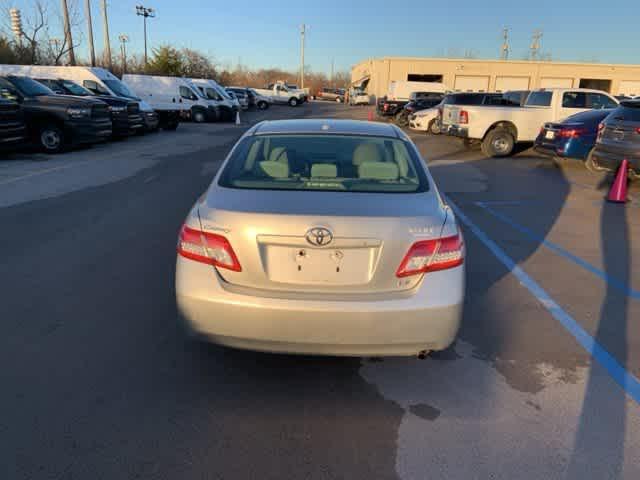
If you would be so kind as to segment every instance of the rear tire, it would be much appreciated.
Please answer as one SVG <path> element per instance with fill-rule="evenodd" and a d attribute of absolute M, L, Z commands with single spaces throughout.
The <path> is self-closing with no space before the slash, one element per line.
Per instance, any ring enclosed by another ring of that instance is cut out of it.
<path fill-rule="evenodd" d="M 39 130 L 38 139 L 39 145 L 46 153 L 53 154 L 61 153 L 65 147 L 65 141 L 64 132 L 58 127 L 54 125 L 46 125 Z"/>
<path fill-rule="evenodd" d="M 592 173 L 599 173 L 605 171 L 607 170 L 599 166 L 594 162 L 593 157 L 593 153 L 594 149 L 591 149 L 588 154 L 584 162 L 584 165 L 587 170 Z"/>
<path fill-rule="evenodd" d="M 289 106 L 294 107 L 296 107 L 298 104 L 299 103 L 297 98 L 293 97 L 291 98 L 290 98 L 288 102 Z"/>
<path fill-rule="evenodd" d="M 269 106 L 268 102 L 264 101 L 259 101 L 257 104 L 257 108 L 260 110 L 265 110 L 269 108 Z"/>
<path fill-rule="evenodd" d="M 488 132 L 481 144 L 481 149 L 483 154 L 488 157 L 505 157 L 511 155 L 513 152 L 515 144 L 515 140 L 510 131 L 504 128 L 497 128 Z"/>
<path fill-rule="evenodd" d="M 436 118 L 429 123 L 428 128 L 428 132 L 433 135 L 439 135 L 441 132 L 440 125 Z"/>

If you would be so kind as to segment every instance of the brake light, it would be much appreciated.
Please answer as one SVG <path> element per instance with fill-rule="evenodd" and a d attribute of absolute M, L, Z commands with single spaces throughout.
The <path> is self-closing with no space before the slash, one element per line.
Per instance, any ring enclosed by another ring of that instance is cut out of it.
<path fill-rule="evenodd" d="M 207 232 L 200 231 L 184 225 L 180 232 L 177 248 L 178 254 L 191 260 L 238 272 L 242 270 L 238 260 L 228 240 L 223 236 Z"/>
<path fill-rule="evenodd" d="M 603 123 L 599 123 L 597 128 L 598 132 L 602 131 L 605 127 L 605 124 Z"/>
<path fill-rule="evenodd" d="M 464 260 L 464 243 L 461 234 L 459 233 L 453 236 L 437 239 L 419 241 L 413 244 L 402 261 L 396 272 L 396 276 L 400 278 L 419 274 L 452 268 L 461 265 Z"/>
<path fill-rule="evenodd" d="M 558 136 L 564 138 L 577 138 L 586 133 L 586 129 L 582 128 L 565 128 L 558 131 Z"/>
<path fill-rule="evenodd" d="M 463 124 L 467 124 L 469 123 L 469 119 L 468 112 L 464 110 L 461 110 L 459 113 L 459 122 L 457 123 Z"/>
<path fill-rule="evenodd" d="M 635 129 L 635 132 L 639 134 L 640 134 L 640 127 L 639 127 Z"/>
<path fill-rule="evenodd" d="M 389 106 L 389 104 L 388 103 L 384 103 L 383 106 L 383 110 L 386 111 L 388 110 Z"/>

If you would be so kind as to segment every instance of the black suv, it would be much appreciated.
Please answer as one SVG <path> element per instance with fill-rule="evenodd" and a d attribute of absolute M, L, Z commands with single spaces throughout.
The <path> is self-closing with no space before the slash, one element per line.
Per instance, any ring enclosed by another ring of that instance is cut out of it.
<path fill-rule="evenodd" d="M 140 111 L 138 102 L 122 97 L 103 96 L 98 99 L 110 106 L 109 107 L 112 123 L 113 137 L 123 137 L 144 131 L 144 122 Z M 35 78 L 35 80 L 49 88 L 56 94 L 77 96 L 82 97 L 97 97 L 94 93 L 87 89 L 69 80 L 57 79 L 43 79 Z"/>
<path fill-rule="evenodd" d="M 401 127 L 406 127 L 409 123 L 409 116 L 418 111 L 428 109 L 436 106 L 441 103 L 445 95 L 441 93 L 413 92 L 410 96 L 409 102 L 395 115 L 394 120 L 397 125 Z"/>
<path fill-rule="evenodd" d="M 96 143 L 109 138 L 112 134 L 112 123 L 108 105 L 99 100 L 62 95 L 56 95 L 53 91 L 28 77 L 18 76 L 0 76 L 0 97 L 14 101 L 20 104 L 24 113 L 29 137 L 48 153 L 57 153 L 74 144 Z"/>
<path fill-rule="evenodd" d="M 23 119 L 22 111 L 17 103 L 0 98 L 0 149 L 11 146 L 18 146 L 26 140 L 26 128 Z"/>

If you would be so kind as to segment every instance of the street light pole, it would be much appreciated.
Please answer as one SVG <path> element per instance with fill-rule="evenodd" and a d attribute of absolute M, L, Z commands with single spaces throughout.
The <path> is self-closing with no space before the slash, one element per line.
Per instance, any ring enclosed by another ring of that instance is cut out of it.
<path fill-rule="evenodd" d="M 121 44 L 121 48 L 122 68 L 122 73 L 125 74 L 126 72 L 126 44 L 129 40 L 128 36 L 124 34 L 120 34 L 118 38 Z"/>
<path fill-rule="evenodd" d="M 142 5 L 136 5 L 136 15 L 143 17 L 144 41 L 144 62 L 146 67 L 148 62 L 147 45 L 147 18 L 151 17 L 152 18 L 156 17 L 154 8 L 147 8 Z"/>
<path fill-rule="evenodd" d="M 305 43 L 306 25 L 302 23 L 300 32 L 301 36 L 301 54 L 300 79 L 301 89 L 304 89 L 304 71 L 305 65 L 304 67 L 305 59 Z"/>

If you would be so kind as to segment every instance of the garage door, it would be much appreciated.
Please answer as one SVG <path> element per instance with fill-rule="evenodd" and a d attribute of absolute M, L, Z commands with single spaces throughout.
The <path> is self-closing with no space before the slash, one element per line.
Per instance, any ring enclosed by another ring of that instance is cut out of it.
<path fill-rule="evenodd" d="M 495 89 L 499 92 L 504 92 L 512 90 L 529 90 L 529 77 L 502 76 L 498 76 L 496 79 L 496 85 Z"/>
<path fill-rule="evenodd" d="M 640 95 L 640 81 L 621 81 L 619 85 L 618 94 L 622 95 L 635 96 Z"/>
<path fill-rule="evenodd" d="M 454 90 L 464 92 L 469 92 L 488 91 L 489 81 L 489 76 L 456 76 L 455 79 Z"/>
<path fill-rule="evenodd" d="M 542 88 L 573 88 L 573 78 L 559 78 L 547 77 L 541 79 L 540 86 Z"/>

